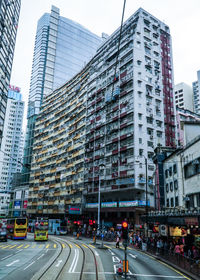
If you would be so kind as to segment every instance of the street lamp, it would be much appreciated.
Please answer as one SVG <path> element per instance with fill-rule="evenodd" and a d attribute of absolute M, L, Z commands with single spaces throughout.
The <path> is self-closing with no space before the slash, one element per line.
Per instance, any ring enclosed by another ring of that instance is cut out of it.
<path fill-rule="evenodd" d="M 98 196 L 98 223 L 97 221 L 98 226 L 98 230 L 100 230 L 100 215 L 101 201 L 101 193 L 100 188 L 101 190 L 101 186 L 100 171 L 99 174 L 99 181 Z M 105 169 L 105 165 L 104 164 L 100 164 L 99 167 L 99 168 L 104 167 Z"/>
<path fill-rule="evenodd" d="M 143 154 L 142 156 L 144 157 L 145 161 L 145 178 L 146 176 L 145 185 L 146 185 L 145 188 L 146 186 L 145 191 L 145 222 L 146 224 L 145 235 L 147 238 L 148 232 L 148 170 L 147 159 Z"/>

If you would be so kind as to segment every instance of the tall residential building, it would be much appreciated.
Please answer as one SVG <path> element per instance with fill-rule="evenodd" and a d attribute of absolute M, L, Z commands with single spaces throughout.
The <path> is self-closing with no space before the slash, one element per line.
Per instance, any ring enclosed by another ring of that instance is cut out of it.
<path fill-rule="evenodd" d="M 17 30 L 20 10 L 21 0 L 17 0 L 13 1 L 9 0 L 1 0 L 0 3 L 0 148 L 1 145 L 3 130 L 4 121 L 6 109 L 7 96 L 8 88 L 10 82 L 11 70 L 13 61 L 13 57 L 16 39 Z"/>
<path fill-rule="evenodd" d="M 3 135 L 1 148 L 0 155 L 0 192 L 5 194 L 7 197 L 6 193 L 10 193 L 12 188 L 14 174 L 21 172 L 22 167 L 23 145 L 22 129 L 24 108 L 24 103 L 22 100 L 22 96 L 18 87 L 10 86 L 8 92 L 7 105 L 5 117 Z"/>
<path fill-rule="evenodd" d="M 104 42 L 95 55 L 82 71 L 64 85 L 47 96 L 37 120 L 36 125 L 30 183 L 28 208 L 29 214 L 44 214 L 59 217 L 67 214 L 71 218 L 76 214 L 84 213 L 84 217 L 97 219 L 98 192 L 101 187 L 101 218 L 110 223 L 118 222 L 125 217 L 130 219 L 134 224 L 139 225 L 139 215 L 145 212 L 146 206 L 153 208 L 155 187 L 153 180 L 154 172 L 154 165 L 152 158 L 156 146 L 176 147 L 175 136 L 176 132 L 175 121 L 175 106 L 173 98 L 173 74 L 171 36 L 167 26 L 141 8 L 124 23 L 121 34 L 119 28 Z M 122 37 L 118 53 L 119 36 Z"/>
<path fill-rule="evenodd" d="M 182 82 L 182 83 L 177 84 L 174 89 L 175 95 L 175 103 L 176 107 L 180 107 L 179 108 L 191 111 L 193 111 L 193 92 L 191 86 L 188 85 Z"/>
<path fill-rule="evenodd" d="M 97 48 L 102 41 L 102 39 L 74 21 L 70 20 L 59 15 L 59 9 L 53 6 L 52 5 L 51 13 L 43 15 L 38 22 L 36 35 L 31 79 L 29 95 L 28 112 L 27 117 L 28 119 L 25 143 L 24 160 L 24 164 L 30 164 L 31 162 L 32 149 L 34 133 L 35 119 L 40 110 L 40 107 L 43 101 L 44 96 L 48 96 L 50 92 L 63 84 L 78 72 L 95 53 Z M 29 180 L 29 168 L 25 167 L 23 171 L 24 175 L 23 181 L 27 183 Z"/>
<path fill-rule="evenodd" d="M 193 93 L 194 111 L 195 113 L 200 114 L 200 70 L 198 71 L 197 72 L 197 81 L 193 82 L 192 85 L 193 89 Z"/>

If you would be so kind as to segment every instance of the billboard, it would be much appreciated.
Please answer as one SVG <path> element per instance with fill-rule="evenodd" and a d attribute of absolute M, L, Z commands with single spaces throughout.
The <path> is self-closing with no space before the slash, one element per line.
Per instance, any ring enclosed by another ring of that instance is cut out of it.
<path fill-rule="evenodd" d="M 27 205 L 28 201 L 26 199 L 23 203 L 23 208 L 27 208 Z"/>
<path fill-rule="evenodd" d="M 21 199 L 22 195 L 22 191 L 16 191 L 16 199 Z"/>
<path fill-rule="evenodd" d="M 20 201 L 14 201 L 14 209 L 20 209 L 21 203 Z"/>

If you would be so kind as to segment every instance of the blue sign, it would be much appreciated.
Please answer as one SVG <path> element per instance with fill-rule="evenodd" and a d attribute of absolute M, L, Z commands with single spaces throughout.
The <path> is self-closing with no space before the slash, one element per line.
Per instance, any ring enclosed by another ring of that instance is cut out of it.
<path fill-rule="evenodd" d="M 116 184 L 118 185 L 133 184 L 134 184 L 135 180 L 134 178 L 127 178 L 125 179 L 120 179 L 116 180 Z"/>
<path fill-rule="evenodd" d="M 21 203 L 21 201 L 14 201 L 14 209 L 20 209 Z"/>
<path fill-rule="evenodd" d="M 20 211 L 14 211 L 13 214 L 14 217 L 19 217 L 20 215 Z"/>
<path fill-rule="evenodd" d="M 73 206 L 69 206 L 69 214 L 81 214 L 81 210 L 80 207 Z"/>
<path fill-rule="evenodd" d="M 139 206 L 146 206 L 146 200 L 139 200 L 138 203 Z M 148 201 L 147 200 L 147 205 L 150 206 L 150 202 Z"/>

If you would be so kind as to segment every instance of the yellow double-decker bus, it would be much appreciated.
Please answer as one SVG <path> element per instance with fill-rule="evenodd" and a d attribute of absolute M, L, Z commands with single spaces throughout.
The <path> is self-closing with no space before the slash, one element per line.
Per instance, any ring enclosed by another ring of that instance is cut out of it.
<path fill-rule="evenodd" d="M 48 219 L 46 218 L 37 218 L 36 222 L 35 222 L 34 239 L 36 241 L 47 241 L 48 239 Z"/>
<path fill-rule="evenodd" d="M 28 223 L 27 218 L 9 218 L 11 219 L 7 219 L 7 227 L 6 225 L 7 231 L 7 237 L 13 239 L 26 239 L 27 237 L 27 227 Z"/>

